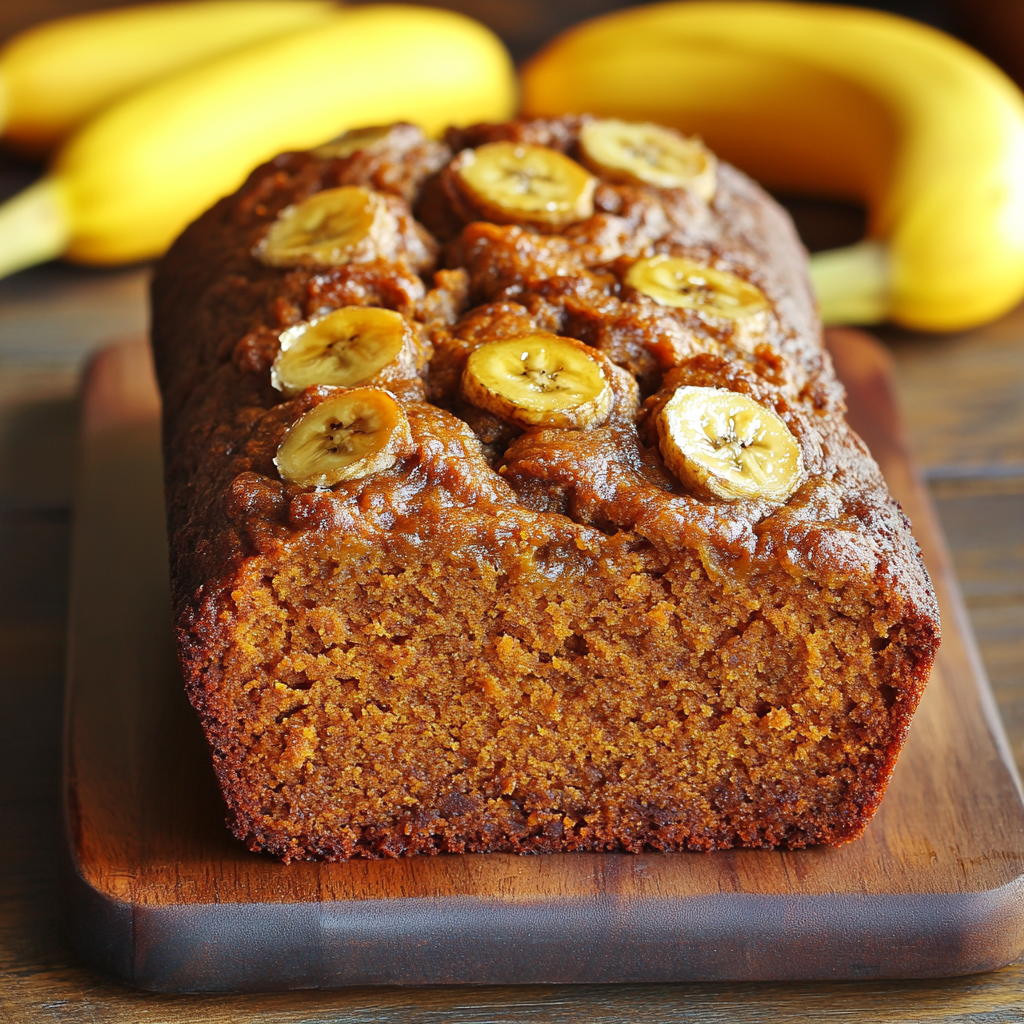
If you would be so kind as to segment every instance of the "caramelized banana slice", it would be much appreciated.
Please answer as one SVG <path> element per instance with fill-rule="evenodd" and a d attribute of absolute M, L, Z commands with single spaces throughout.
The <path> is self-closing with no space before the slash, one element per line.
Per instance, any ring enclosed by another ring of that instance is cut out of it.
<path fill-rule="evenodd" d="M 708 201 L 713 197 L 716 185 L 716 158 L 698 139 L 685 137 L 674 131 L 651 123 L 632 123 L 614 119 L 588 121 L 580 131 L 579 141 L 587 166 L 611 180 L 646 183 L 661 188 L 689 188 Z"/>
<path fill-rule="evenodd" d="M 470 354 L 462 379 L 462 394 L 471 403 L 521 427 L 555 427 L 580 428 L 598 425 L 606 420 L 611 410 L 613 395 L 604 370 L 585 345 L 575 340 L 554 335 L 538 334 L 486 343 Z"/>
<path fill-rule="evenodd" d="M 334 158 L 339 159 L 344 159 L 361 150 L 376 150 L 391 135 L 393 126 L 375 126 L 349 130 L 336 138 L 319 146 L 313 151 L 316 156 L 326 159 Z"/>
<path fill-rule="evenodd" d="M 381 389 L 367 387 L 340 391 L 329 396 L 301 417 L 289 430 L 278 450 L 274 461 L 284 481 L 302 486 L 329 487 L 342 481 L 362 478 L 390 468 L 398 459 L 412 450 L 412 439 L 408 420 L 403 410 L 391 395 Z"/>
<path fill-rule="evenodd" d="M 659 305 L 690 309 L 719 318 L 740 321 L 764 316 L 769 308 L 767 297 L 758 287 L 731 273 L 708 267 L 687 258 L 657 255 L 653 257 L 639 260 L 630 267 L 625 279 L 625 283 L 654 299 Z"/>
<path fill-rule="evenodd" d="M 270 266 L 288 267 L 300 264 L 331 266 L 373 260 L 381 247 L 380 243 L 397 232 L 397 223 L 382 197 L 363 187 L 345 186 L 319 192 L 281 212 L 256 250 L 256 257 Z"/>
<path fill-rule="evenodd" d="M 409 344 L 410 330 L 404 318 L 397 312 L 375 307 L 349 306 L 283 332 L 280 338 L 280 352 L 271 369 L 271 380 L 274 387 L 290 397 L 313 385 L 356 387 L 381 373 L 388 379 L 415 376 L 414 360 Z"/>
<path fill-rule="evenodd" d="M 593 196 L 597 180 L 581 166 L 558 151 L 542 146 L 499 141 L 463 151 L 452 164 L 453 170 L 472 203 L 489 219 L 499 222 L 518 221 L 559 227 L 589 218 L 594 212 Z"/>
<path fill-rule="evenodd" d="M 626 274 L 625 283 L 654 299 L 659 305 L 693 310 L 703 319 L 730 328 L 730 343 L 750 353 L 767 330 L 770 305 L 762 290 L 734 274 L 705 266 L 687 258 L 657 255 L 635 262 Z"/>
<path fill-rule="evenodd" d="M 784 421 L 774 412 L 747 396 L 724 389 L 686 386 L 678 389 L 661 410 L 657 423 L 660 449 L 666 464 L 679 479 L 701 494 L 730 501 L 761 498 L 771 501 L 785 501 L 797 487 L 803 474 L 803 461 L 800 446 Z"/>

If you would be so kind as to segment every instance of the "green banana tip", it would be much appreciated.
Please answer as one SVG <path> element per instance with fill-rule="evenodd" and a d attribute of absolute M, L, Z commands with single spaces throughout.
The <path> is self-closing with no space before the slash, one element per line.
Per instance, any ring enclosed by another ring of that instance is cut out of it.
<path fill-rule="evenodd" d="M 0 278 L 60 256 L 66 250 L 69 239 L 68 222 L 65 204 L 57 181 L 46 176 L 0 205 Z"/>
<path fill-rule="evenodd" d="M 809 273 L 823 323 L 829 326 L 877 324 L 887 319 L 891 311 L 891 263 L 888 247 L 884 242 L 868 239 L 847 247 L 812 254 L 809 263 Z"/>

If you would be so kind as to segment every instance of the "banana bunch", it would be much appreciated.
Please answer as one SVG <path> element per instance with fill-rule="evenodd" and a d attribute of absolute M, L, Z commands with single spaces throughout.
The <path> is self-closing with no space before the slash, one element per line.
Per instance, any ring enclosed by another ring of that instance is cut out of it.
<path fill-rule="evenodd" d="M 581 111 L 632 122 L 658 122 L 702 137 L 712 149 L 776 191 L 862 201 L 869 210 L 869 240 L 848 248 L 814 255 L 811 269 L 824 320 L 834 323 L 894 321 L 915 329 L 945 331 L 969 328 L 1005 313 L 1024 296 L 1024 99 L 1012 82 L 979 54 L 936 30 L 895 16 L 852 8 L 799 3 L 691 0 L 632 8 L 595 19 L 565 32 L 522 70 L 523 113 L 541 116 Z"/>
<path fill-rule="evenodd" d="M 0 130 L 6 143 L 31 156 L 45 154 L 88 119 L 115 100 L 158 79 L 252 43 L 325 23 L 338 11 L 331 0 L 180 0 L 89 13 L 44 23 L 18 35 L 0 50 Z"/>
<path fill-rule="evenodd" d="M 223 195 L 236 189 L 252 168 L 283 150 L 312 148 L 356 126 L 407 120 L 434 134 L 452 123 L 507 119 L 514 108 L 516 89 L 513 67 L 501 42 L 479 23 L 449 11 L 396 4 L 376 4 L 329 11 L 299 3 L 313 25 L 226 52 L 151 83 L 109 105 L 85 124 L 58 150 L 47 176 L 0 207 L 0 276 L 60 255 L 85 263 L 107 265 L 151 258 L 161 253 L 186 224 Z M 149 37 L 147 46 L 158 49 L 163 40 Z M 249 1 L 230 5 L 242 12 Z"/>

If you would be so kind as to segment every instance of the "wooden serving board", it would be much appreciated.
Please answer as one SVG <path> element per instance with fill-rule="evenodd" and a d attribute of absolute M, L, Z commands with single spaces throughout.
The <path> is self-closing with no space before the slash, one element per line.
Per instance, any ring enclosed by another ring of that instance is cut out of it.
<path fill-rule="evenodd" d="M 1024 951 L 1024 803 L 931 507 L 909 461 L 893 402 L 890 357 L 870 336 L 833 331 L 829 344 L 850 396 L 850 419 L 871 448 L 914 525 L 940 599 L 945 641 L 884 803 L 862 839 L 841 848 L 689 854 L 446 855 L 374 862 L 283 864 L 248 852 L 230 836 L 198 723 L 184 696 L 171 648 L 157 401 L 147 349 L 141 342 L 106 349 L 93 363 L 85 385 L 83 438 L 74 540 L 66 739 L 67 909 L 73 940 L 86 960 L 127 983 L 160 991 L 260 990 L 378 984 L 606 982 L 920 977 L 977 972 L 1010 963 Z"/>

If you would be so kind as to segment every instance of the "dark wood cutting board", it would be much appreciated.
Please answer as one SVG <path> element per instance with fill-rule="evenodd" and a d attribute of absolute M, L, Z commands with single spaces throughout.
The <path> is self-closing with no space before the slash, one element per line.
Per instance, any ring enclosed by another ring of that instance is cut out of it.
<path fill-rule="evenodd" d="M 894 404 L 889 356 L 876 341 L 855 331 L 836 331 L 829 338 L 836 365 L 849 390 L 850 415 L 912 520 L 939 595 L 945 641 L 883 805 L 862 839 L 841 848 L 689 854 L 447 855 L 375 862 L 285 865 L 248 852 L 229 835 L 198 722 L 185 700 L 171 646 L 156 395 L 147 348 L 140 342 L 106 349 L 87 375 L 74 543 L 66 736 L 67 909 L 75 945 L 91 963 L 127 983 L 162 991 L 228 991 L 381 984 L 597 982 L 921 977 L 982 971 L 1012 962 L 1024 951 L 1024 803 L 932 510 L 908 458 Z"/>

